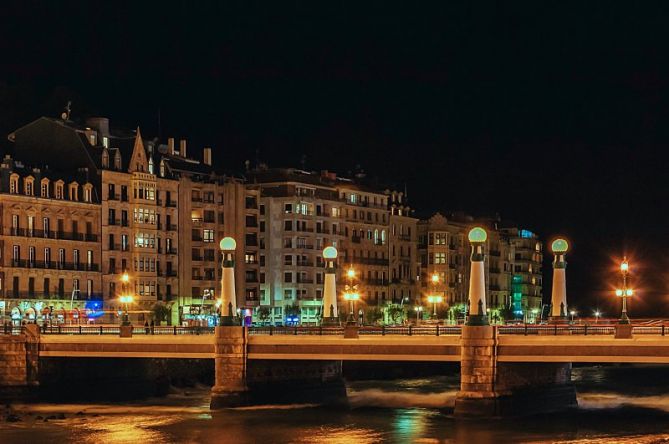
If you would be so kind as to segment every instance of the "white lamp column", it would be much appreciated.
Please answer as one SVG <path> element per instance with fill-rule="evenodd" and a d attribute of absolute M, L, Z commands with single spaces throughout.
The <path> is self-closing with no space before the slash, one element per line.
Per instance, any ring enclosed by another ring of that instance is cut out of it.
<path fill-rule="evenodd" d="M 235 284 L 234 267 L 234 252 L 236 248 L 236 241 L 230 237 L 226 237 L 221 240 L 219 245 L 223 255 L 221 285 L 221 307 L 220 326 L 229 326 L 240 325 L 237 319 L 237 310 Z"/>
<path fill-rule="evenodd" d="M 336 275 L 336 260 L 338 253 L 335 247 L 330 246 L 323 249 L 323 257 L 325 260 L 325 266 L 322 313 L 321 325 L 339 325 L 339 320 L 337 306 Z"/>
<path fill-rule="evenodd" d="M 551 301 L 551 319 L 567 319 L 567 314 L 566 276 L 566 265 L 565 256 L 569 246 L 568 242 L 564 239 L 557 239 L 552 242 L 551 247 L 554 254 L 552 290 Z"/>
<path fill-rule="evenodd" d="M 472 248 L 468 298 L 469 302 L 469 316 L 467 319 L 466 325 L 476 326 L 489 325 L 486 309 L 486 293 L 484 255 L 483 248 L 487 238 L 487 233 L 482 227 L 475 227 L 469 231 L 468 237 Z"/>

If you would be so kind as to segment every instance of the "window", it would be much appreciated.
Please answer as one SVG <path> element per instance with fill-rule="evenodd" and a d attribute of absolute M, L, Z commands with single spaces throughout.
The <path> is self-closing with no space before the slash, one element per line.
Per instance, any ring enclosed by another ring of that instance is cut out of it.
<path fill-rule="evenodd" d="M 45 247 L 44 250 L 44 255 L 45 267 L 50 267 L 51 258 L 50 257 L 50 251 L 51 251 L 49 247 Z"/>
<path fill-rule="evenodd" d="M 291 272 L 287 272 L 285 273 L 284 274 L 284 282 L 287 283 L 292 283 L 292 274 Z"/>
<path fill-rule="evenodd" d="M 31 266 L 33 266 L 35 262 L 36 252 L 35 253 L 35 248 L 34 246 L 30 246 L 29 249 L 29 261 Z"/>
<path fill-rule="evenodd" d="M 435 233 L 434 242 L 435 245 L 446 245 L 446 233 Z"/>
<path fill-rule="evenodd" d="M 25 179 L 25 195 L 29 196 L 33 196 L 34 194 L 34 179 L 31 175 Z"/>
<path fill-rule="evenodd" d="M 92 266 L 93 262 L 93 252 L 92 250 L 88 250 L 87 253 L 87 264 L 89 267 L 90 268 Z"/>
<path fill-rule="evenodd" d="M 288 203 L 287 203 L 285 204 L 284 205 L 284 212 L 288 214 L 292 213 L 292 204 Z"/>
<path fill-rule="evenodd" d="M 41 197 L 45 198 L 49 198 L 49 183 L 48 179 L 44 178 L 46 179 L 42 179 L 41 184 Z"/>
<path fill-rule="evenodd" d="M 291 220 L 287 220 L 285 221 L 284 222 L 284 230 L 287 231 L 292 231 L 292 222 Z"/>
<path fill-rule="evenodd" d="M 21 246 L 15 245 L 13 247 L 13 260 L 16 262 L 20 260 L 20 247 Z"/>
<path fill-rule="evenodd" d="M 74 182 L 69 185 L 69 200 L 74 201 L 78 201 L 79 196 L 78 195 L 78 190 L 79 186 L 77 182 Z"/>
<path fill-rule="evenodd" d="M 59 266 L 62 268 L 65 262 L 65 250 L 62 248 L 59 249 L 59 254 L 58 258 Z"/>
<path fill-rule="evenodd" d="M 292 255 L 285 255 L 284 258 L 284 265 L 292 265 Z"/>
<path fill-rule="evenodd" d="M 89 299 L 92 295 L 93 291 L 93 281 L 89 279 L 88 281 L 87 279 L 87 288 L 86 293 Z"/>
<path fill-rule="evenodd" d="M 10 177 L 10 193 L 13 194 L 17 194 L 18 192 L 19 178 L 18 174 L 13 173 Z"/>
<path fill-rule="evenodd" d="M 203 232 L 203 241 L 209 243 L 215 242 L 214 241 L 214 230 L 212 229 L 204 229 Z"/>
<path fill-rule="evenodd" d="M 92 185 L 88 184 L 87 183 L 84 187 L 84 201 L 89 203 L 92 202 Z"/>
<path fill-rule="evenodd" d="M 434 254 L 434 263 L 437 264 L 445 264 L 446 262 L 446 253 L 442 252 L 438 253 L 440 252 Z"/>
<path fill-rule="evenodd" d="M 64 199 L 64 181 L 60 180 L 56 182 L 55 189 L 55 198 L 60 200 Z"/>
<path fill-rule="evenodd" d="M 353 193 L 348 195 L 348 199 L 349 203 L 353 204 L 357 204 L 359 200 L 359 196 L 357 194 L 353 194 Z"/>

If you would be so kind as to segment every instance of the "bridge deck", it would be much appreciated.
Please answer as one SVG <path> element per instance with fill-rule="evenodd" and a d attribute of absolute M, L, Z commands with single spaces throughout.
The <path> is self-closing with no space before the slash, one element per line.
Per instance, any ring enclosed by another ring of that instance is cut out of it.
<path fill-rule="evenodd" d="M 362 336 L 357 339 L 347 339 L 337 336 L 250 335 L 248 345 L 248 359 L 407 361 L 460 361 L 460 338 L 456 336 Z M 499 335 L 497 345 L 498 362 L 564 362 L 605 363 L 669 363 L 669 337 L 642 335 L 629 339 L 615 339 L 611 336 L 529 336 Z M 121 338 L 114 336 L 42 335 L 40 339 L 40 356 L 53 357 L 173 358 L 214 358 L 214 335 L 177 335 L 135 336 L 131 338 Z"/>

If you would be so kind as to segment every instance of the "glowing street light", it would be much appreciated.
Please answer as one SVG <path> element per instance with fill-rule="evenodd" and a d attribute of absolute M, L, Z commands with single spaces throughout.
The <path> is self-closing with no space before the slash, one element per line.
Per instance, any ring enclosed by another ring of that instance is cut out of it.
<path fill-rule="evenodd" d="M 354 283 L 354 279 L 356 278 L 356 272 L 351 266 L 347 271 L 346 275 L 348 280 L 348 284 L 345 287 L 344 299 L 349 301 L 349 313 L 347 321 L 347 324 L 351 325 L 355 325 L 356 323 L 354 311 L 355 311 L 355 302 L 359 300 L 360 296 L 357 290 L 357 284 Z"/>
<path fill-rule="evenodd" d="M 627 298 L 633 296 L 633 290 L 627 287 L 627 276 L 629 272 L 629 263 L 625 257 L 620 265 L 620 269 L 622 276 L 622 287 L 615 290 L 616 297 L 622 297 L 622 308 L 621 317 L 619 321 L 620 324 L 630 324 L 630 320 L 627 314 Z"/>
<path fill-rule="evenodd" d="M 601 316 L 601 312 L 598 310 L 597 309 L 594 313 L 594 315 L 596 319 L 596 323 L 598 323 L 598 321 Z"/>
<path fill-rule="evenodd" d="M 354 315 L 355 306 L 355 302 L 361 298 L 357 292 L 348 292 L 343 295 L 345 300 L 349 301 L 349 316 L 347 322 L 350 324 L 354 324 L 356 323 Z"/>
<path fill-rule="evenodd" d="M 572 324 L 574 321 L 574 316 L 578 313 L 574 310 L 572 310 L 570 311 L 571 319 Z"/>
<path fill-rule="evenodd" d="M 428 296 L 428 302 L 433 304 L 433 318 L 435 319 L 437 318 L 437 314 L 436 310 L 437 304 L 442 302 L 443 300 L 442 296 L 438 295 L 432 295 Z"/>
<path fill-rule="evenodd" d="M 423 308 L 422 306 L 415 306 L 414 309 L 416 313 L 416 322 L 418 325 L 421 315 L 422 317 Z"/>
<path fill-rule="evenodd" d="M 120 303 L 124 305 L 124 312 L 122 325 L 126 326 L 131 324 L 129 321 L 129 305 L 133 303 L 134 299 L 132 295 L 122 295 L 119 299 Z"/>

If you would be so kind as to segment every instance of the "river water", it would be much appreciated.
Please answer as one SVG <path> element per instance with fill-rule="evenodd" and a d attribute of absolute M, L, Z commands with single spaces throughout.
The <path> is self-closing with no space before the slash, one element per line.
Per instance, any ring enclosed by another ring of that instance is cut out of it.
<path fill-rule="evenodd" d="M 335 443 L 348 444 L 387 443 L 471 443 L 479 444 L 517 442 L 635 443 L 657 443 L 669 441 L 669 367 L 641 366 L 575 367 L 572 377 L 577 387 L 579 408 L 571 412 L 518 419 L 480 420 L 456 420 L 450 415 L 458 385 L 458 375 L 386 381 L 361 381 L 349 383 L 347 387 L 351 410 L 336 410 L 309 405 L 267 406 L 210 412 L 208 388 L 177 389 L 167 397 L 120 405 L 88 404 L 36 404 L 12 406 L 12 412 L 21 420 L 14 422 L 2 421 L 0 425 L 0 443 L 151 443 Z"/>

